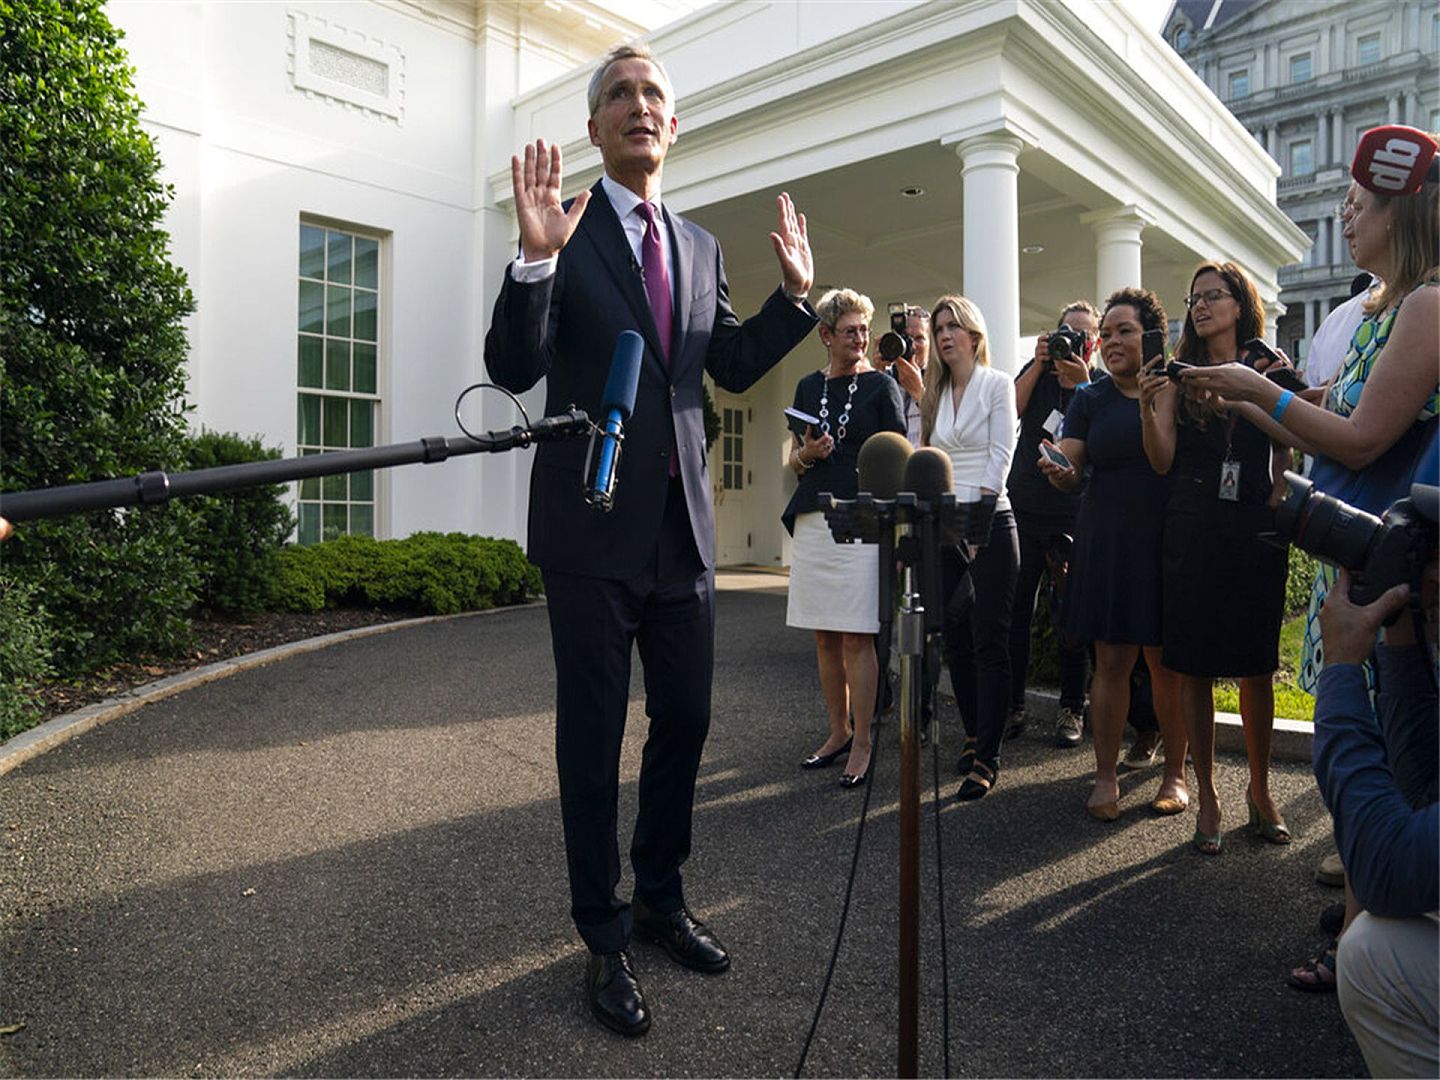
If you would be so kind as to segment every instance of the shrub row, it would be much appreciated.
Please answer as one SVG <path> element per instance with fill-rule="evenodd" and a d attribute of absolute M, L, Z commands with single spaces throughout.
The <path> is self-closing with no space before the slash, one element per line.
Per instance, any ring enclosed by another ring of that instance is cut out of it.
<path fill-rule="evenodd" d="M 515 542 L 457 533 L 420 532 L 404 539 L 378 541 L 366 536 L 344 536 L 316 545 L 283 548 L 275 557 L 268 606 L 274 609 L 305 612 L 343 605 L 393 608 L 431 614 L 449 614 L 524 602 L 541 592 L 541 576 Z"/>

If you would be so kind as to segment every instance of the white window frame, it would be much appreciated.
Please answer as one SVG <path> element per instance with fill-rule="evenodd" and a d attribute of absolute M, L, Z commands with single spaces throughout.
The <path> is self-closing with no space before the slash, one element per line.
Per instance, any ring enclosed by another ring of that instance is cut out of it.
<path fill-rule="evenodd" d="M 303 214 L 297 223 L 296 279 L 297 283 L 296 354 L 296 448 L 300 456 L 355 448 L 352 426 L 356 403 L 370 403 L 370 440 L 360 446 L 383 445 L 382 424 L 387 365 L 388 235 L 359 225 Z M 372 470 L 367 473 L 305 480 L 296 483 L 297 538 L 302 544 L 327 539 L 327 507 L 345 506 L 345 532 L 383 537 L 384 470 Z M 301 273 L 299 240 L 305 228 L 323 232 L 321 277 Z M 329 245 L 332 237 L 348 238 L 351 244 L 350 282 L 330 281 Z M 354 246 L 356 239 L 375 246 L 375 287 L 355 283 Z M 302 325 L 298 297 L 301 291 L 318 283 L 322 288 L 320 331 Z M 354 300 L 357 293 L 374 296 L 375 340 L 356 336 Z M 356 344 L 374 348 L 374 391 L 355 389 L 356 364 L 354 353 Z M 332 289 L 349 292 L 348 334 L 331 333 L 328 302 Z M 345 402 L 345 442 L 325 438 L 326 402 Z M 319 342 L 319 386 L 308 373 L 302 380 L 301 348 L 308 342 Z M 330 386 L 330 344 L 345 346 L 345 386 Z M 304 397 L 320 398 L 320 431 L 306 431 L 302 413 Z M 369 532 L 355 521 L 355 507 L 369 508 Z M 369 497 L 355 497 L 356 485 L 363 485 L 369 480 Z M 318 517 L 313 530 L 307 526 L 308 506 Z"/>
<path fill-rule="evenodd" d="M 1315 58 L 1313 49 L 1306 49 L 1290 54 L 1287 58 L 1288 81 L 1290 85 L 1301 85 L 1313 81 L 1315 77 Z M 1296 79 L 1296 63 L 1302 60 L 1307 64 L 1309 73 L 1304 79 Z"/>

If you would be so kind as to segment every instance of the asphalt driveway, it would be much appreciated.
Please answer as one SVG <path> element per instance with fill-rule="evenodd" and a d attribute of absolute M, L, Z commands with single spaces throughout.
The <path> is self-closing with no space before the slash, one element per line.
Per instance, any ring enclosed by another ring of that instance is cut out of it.
<path fill-rule="evenodd" d="M 634 952 L 656 1019 L 647 1038 L 626 1042 L 593 1024 L 581 998 L 582 946 L 569 923 L 553 758 L 553 677 L 545 612 L 534 607 L 424 623 L 302 654 L 195 688 L 116 719 L 0 775 L 0 1028 L 0 1071 L 7 1075 L 374 1075 L 791 1076 L 805 1042 L 836 930 L 863 793 L 795 767 L 820 739 L 823 713 L 810 636 L 784 627 L 783 579 L 750 577 L 721 592 L 714 724 L 702 769 L 687 893 L 734 954 L 732 971 L 710 978 L 676 968 L 650 945 Z M 1090 751 L 1052 750 L 1039 731 L 1008 745 L 996 794 L 976 805 L 943 804 L 939 820 L 949 952 L 950 1071 L 955 1075 L 1364 1075 L 1364 1065 L 1331 996 L 1302 995 L 1283 986 L 1283 973 L 1315 945 L 1318 909 L 1338 895 L 1312 883 L 1313 866 L 1330 848 L 1328 820 L 1305 765 L 1277 764 L 1275 788 L 1296 842 L 1275 848 L 1244 831 L 1244 761 L 1224 758 L 1225 853 L 1208 859 L 1188 848 L 1194 815 L 1156 820 L 1144 808 L 1159 775 L 1130 774 L 1117 825 L 1086 818 Z M 836 977 L 804 1071 L 811 1076 L 881 1076 L 895 1073 L 897 724 L 883 726 L 853 906 Z M 935 832 L 929 796 L 924 808 L 921 1071 L 944 1070 Z M 638 664 L 622 770 L 622 823 L 630 822 L 645 722 Z M 940 765 L 944 793 L 955 791 L 953 732 Z"/>

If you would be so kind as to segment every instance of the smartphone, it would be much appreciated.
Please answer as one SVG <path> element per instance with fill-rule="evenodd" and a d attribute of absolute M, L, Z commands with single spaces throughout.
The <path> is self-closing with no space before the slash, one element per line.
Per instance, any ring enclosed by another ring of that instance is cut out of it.
<path fill-rule="evenodd" d="M 1183 372 L 1194 367 L 1195 365 L 1173 360 L 1164 366 L 1163 373 L 1170 379 L 1179 382 Z"/>
<path fill-rule="evenodd" d="M 1064 469 L 1072 469 L 1073 465 L 1066 455 L 1057 448 L 1043 441 L 1039 446 L 1040 451 L 1045 458 L 1057 466 Z"/>
<path fill-rule="evenodd" d="M 1166 335 L 1164 330 L 1159 329 L 1145 330 L 1142 335 L 1142 368 L 1150 368 L 1158 371 L 1159 363 L 1164 357 L 1166 342 Z"/>
<path fill-rule="evenodd" d="M 1278 353 L 1262 340 L 1257 338 L 1246 341 L 1242 347 L 1242 362 L 1253 368 L 1262 355 L 1272 364 L 1281 366 L 1267 366 L 1263 374 L 1284 389 L 1294 392 L 1298 392 L 1308 389 L 1308 384 Z"/>

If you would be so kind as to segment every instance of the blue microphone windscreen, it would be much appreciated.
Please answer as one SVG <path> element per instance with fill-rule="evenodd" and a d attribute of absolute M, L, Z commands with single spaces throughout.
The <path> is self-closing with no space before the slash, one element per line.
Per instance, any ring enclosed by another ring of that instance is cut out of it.
<path fill-rule="evenodd" d="M 634 408 L 644 348 L 643 338 L 636 331 L 626 330 L 621 333 L 617 339 L 613 354 L 612 363 L 603 393 L 601 405 L 602 413 L 608 414 L 612 409 L 620 412 L 623 418 L 628 419 Z"/>

